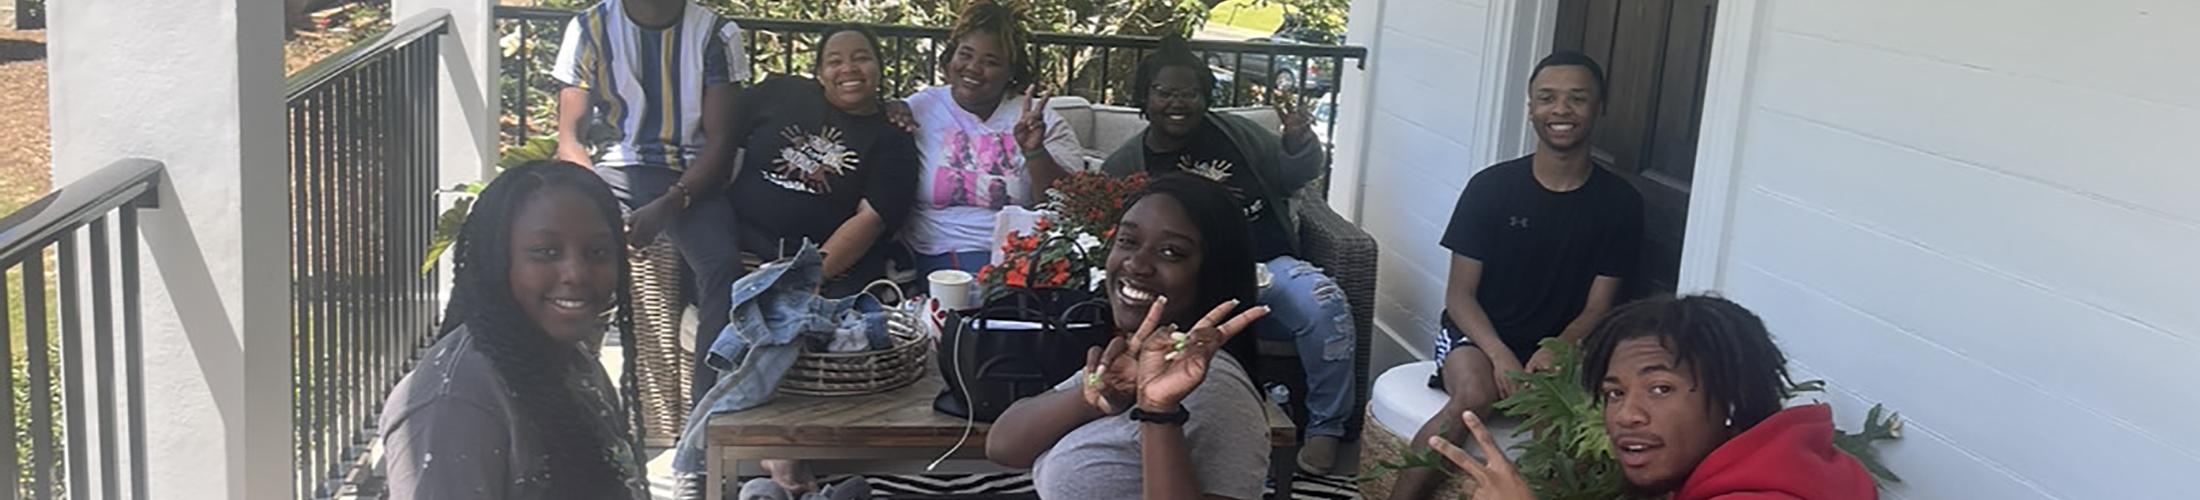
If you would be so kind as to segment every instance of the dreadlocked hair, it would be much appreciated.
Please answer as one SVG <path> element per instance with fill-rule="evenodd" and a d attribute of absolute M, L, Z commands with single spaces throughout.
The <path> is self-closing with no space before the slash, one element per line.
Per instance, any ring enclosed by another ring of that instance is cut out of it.
<path fill-rule="evenodd" d="M 1781 410 L 1790 381 L 1785 358 L 1758 316 L 1734 302 L 1716 296 L 1696 295 L 1677 298 L 1666 296 L 1648 298 L 1615 308 L 1599 322 L 1582 342 L 1584 353 L 1580 384 L 1592 394 L 1598 392 L 1618 345 L 1628 339 L 1653 337 L 1675 357 L 1676 368 L 1690 371 L 1714 412 L 1725 410 L 1736 430 L 1746 430 Z"/>
<path fill-rule="evenodd" d="M 1188 41 L 1180 35 L 1171 34 L 1162 38 L 1156 51 L 1140 61 L 1133 82 L 1133 104 L 1142 110 L 1147 107 L 1153 86 L 1161 71 L 1172 66 L 1191 69 L 1199 83 L 1198 95 L 1205 99 L 1212 95 L 1216 86 L 1216 80 L 1206 61 L 1190 49 Z"/>
<path fill-rule="evenodd" d="M 626 472 L 609 450 L 613 446 L 631 443 L 636 431 L 630 424 L 619 431 L 627 436 L 607 435 L 595 411 L 588 410 L 567 383 L 568 379 L 596 366 L 581 350 L 556 342 L 526 317 L 509 290 L 512 221 L 523 203 L 550 189 L 564 189 L 585 196 L 613 229 L 619 280 L 614 290 L 615 326 L 623 345 L 632 346 L 627 254 L 619 206 L 605 182 L 584 167 L 566 161 L 534 160 L 502 172 L 477 196 L 453 246 L 453 288 L 439 337 L 464 326 L 510 390 L 519 408 L 529 413 L 529 430 L 545 448 L 549 489 L 580 498 L 607 498 L 625 495 Z M 624 377 L 623 387 L 634 387 L 631 370 Z M 628 348 L 628 366 L 634 366 L 633 349 Z M 634 409 L 636 402 L 627 397 L 625 408 Z"/>
<path fill-rule="evenodd" d="M 1036 69 L 1028 47 L 1032 36 L 1024 11 L 1020 8 L 998 0 L 977 0 L 961 10 L 951 30 L 943 55 L 939 57 L 938 70 L 945 75 L 962 39 L 975 33 L 990 33 L 997 38 L 1008 59 L 1005 63 L 1011 74 L 1006 90 L 1010 92 L 1021 90 L 1036 79 Z"/>

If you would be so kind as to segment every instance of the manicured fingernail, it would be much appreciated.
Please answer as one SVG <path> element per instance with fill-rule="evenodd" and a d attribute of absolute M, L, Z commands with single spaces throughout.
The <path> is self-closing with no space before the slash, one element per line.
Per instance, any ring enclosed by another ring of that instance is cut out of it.
<path fill-rule="evenodd" d="M 1464 413 L 1464 417 L 1469 420 L 1473 420 L 1478 421 L 1479 419 L 1478 415 L 1474 412 L 1470 410 Z"/>
<path fill-rule="evenodd" d="M 1156 305 L 1165 304 L 1169 299 L 1165 296 L 1160 296 L 1155 299 Z"/>

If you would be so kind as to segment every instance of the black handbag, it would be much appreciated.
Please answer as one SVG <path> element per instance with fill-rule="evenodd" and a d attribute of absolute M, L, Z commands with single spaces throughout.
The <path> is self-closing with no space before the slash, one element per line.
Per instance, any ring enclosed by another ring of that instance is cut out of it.
<path fill-rule="evenodd" d="M 966 314 L 951 313 L 940 337 L 937 357 L 945 387 L 934 403 L 935 411 L 991 423 L 1014 401 L 1045 392 L 1082 368 L 1089 347 L 1105 345 L 1111 335 L 1107 317 L 1107 304 L 1089 293 L 1056 289 L 1043 290 L 1011 289 L 991 296 L 983 306 Z"/>

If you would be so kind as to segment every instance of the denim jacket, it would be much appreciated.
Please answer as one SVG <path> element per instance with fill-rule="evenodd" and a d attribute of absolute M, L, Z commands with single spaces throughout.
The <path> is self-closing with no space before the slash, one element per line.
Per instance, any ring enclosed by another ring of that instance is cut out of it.
<path fill-rule="evenodd" d="M 815 244 L 805 244 L 794 256 L 767 264 L 732 284 L 731 321 L 711 347 L 706 363 L 718 372 L 718 380 L 692 410 L 679 442 L 674 467 L 677 472 L 692 473 L 704 470 L 705 429 L 712 416 L 746 410 L 766 403 L 804 348 L 823 348 L 840 330 L 861 329 L 874 350 L 890 345 L 884 308 L 876 298 L 865 293 L 843 298 L 824 298 L 817 293 L 823 281 L 822 256 Z"/>

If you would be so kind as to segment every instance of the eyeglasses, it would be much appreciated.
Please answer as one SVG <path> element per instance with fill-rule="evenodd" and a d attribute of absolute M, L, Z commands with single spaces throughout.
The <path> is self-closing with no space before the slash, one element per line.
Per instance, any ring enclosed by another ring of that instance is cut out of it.
<path fill-rule="evenodd" d="M 1150 94 L 1153 99 L 1159 101 L 1190 102 L 1197 102 L 1203 98 L 1203 93 L 1195 89 L 1171 88 L 1156 85 L 1152 88 Z"/>

